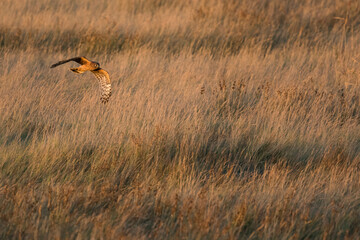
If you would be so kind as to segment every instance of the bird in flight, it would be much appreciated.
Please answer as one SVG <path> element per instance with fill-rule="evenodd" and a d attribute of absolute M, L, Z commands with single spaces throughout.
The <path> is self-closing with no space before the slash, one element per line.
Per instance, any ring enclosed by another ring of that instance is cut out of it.
<path fill-rule="evenodd" d="M 53 68 L 65 63 L 72 61 L 74 61 L 82 65 L 76 68 L 70 68 L 70 70 L 76 73 L 80 74 L 85 72 L 86 71 L 91 71 L 99 81 L 100 89 L 101 96 L 100 99 L 104 104 L 108 102 L 111 95 L 111 85 L 110 78 L 108 72 L 101 68 L 99 63 L 89 60 L 84 57 L 77 57 L 73 58 L 61 61 L 50 66 Z"/>

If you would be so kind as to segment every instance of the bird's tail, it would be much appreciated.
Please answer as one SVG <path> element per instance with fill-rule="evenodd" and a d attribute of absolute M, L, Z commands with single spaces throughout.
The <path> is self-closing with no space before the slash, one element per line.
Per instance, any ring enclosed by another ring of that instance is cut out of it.
<path fill-rule="evenodd" d="M 76 73 L 80 73 L 79 74 L 86 72 L 83 70 L 79 67 L 80 68 L 70 68 L 70 70 Z"/>

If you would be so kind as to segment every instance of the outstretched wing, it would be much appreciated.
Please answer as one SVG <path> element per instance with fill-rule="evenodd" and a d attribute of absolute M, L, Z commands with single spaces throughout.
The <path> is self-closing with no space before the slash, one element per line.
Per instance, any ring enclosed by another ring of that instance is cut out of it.
<path fill-rule="evenodd" d="M 77 57 L 73 58 L 61 61 L 56 63 L 50 66 L 52 67 L 49 68 L 53 68 L 65 63 L 72 61 L 74 61 L 82 65 L 89 63 L 89 62 L 91 62 L 84 57 Z"/>
<path fill-rule="evenodd" d="M 91 71 L 95 76 L 98 79 L 99 83 L 101 96 L 100 99 L 103 103 L 107 103 L 108 102 L 111 95 L 111 84 L 109 74 L 103 69 L 96 69 L 98 70 L 93 70 Z"/>

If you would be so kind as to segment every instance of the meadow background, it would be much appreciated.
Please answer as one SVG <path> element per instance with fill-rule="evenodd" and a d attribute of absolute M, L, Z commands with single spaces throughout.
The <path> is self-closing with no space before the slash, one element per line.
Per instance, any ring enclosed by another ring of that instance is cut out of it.
<path fill-rule="evenodd" d="M 0 0 L 0 239 L 295 239 L 360 239 L 360 2 L 345 0 L 125 0 L 78 0 Z M 92 74 L 75 75 L 69 69 L 75 62 L 50 70 L 50 64 L 76 56 L 85 56 L 100 63 L 112 77 L 113 95 L 105 106 L 99 100 L 98 83 Z"/>

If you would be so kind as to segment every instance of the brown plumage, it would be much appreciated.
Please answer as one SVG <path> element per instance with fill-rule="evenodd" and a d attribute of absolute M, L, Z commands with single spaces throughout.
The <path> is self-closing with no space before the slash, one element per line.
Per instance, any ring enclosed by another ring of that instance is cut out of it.
<path fill-rule="evenodd" d="M 86 71 L 91 71 L 95 76 L 98 80 L 100 85 L 100 89 L 101 95 L 100 99 L 103 103 L 107 103 L 108 102 L 111 95 L 111 85 L 110 78 L 108 72 L 101 68 L 99 63 L 95 62 L 89 60 L 84 57 L 77 57 L 73 58 L 61 61 L 52 65 L 51 68 L 53 68 L 65 63 L 72 61 L 74 61 L 82 65 L 76 68 L 70 68 L 70 70 L 76 73 L 83 73 Z"/>

